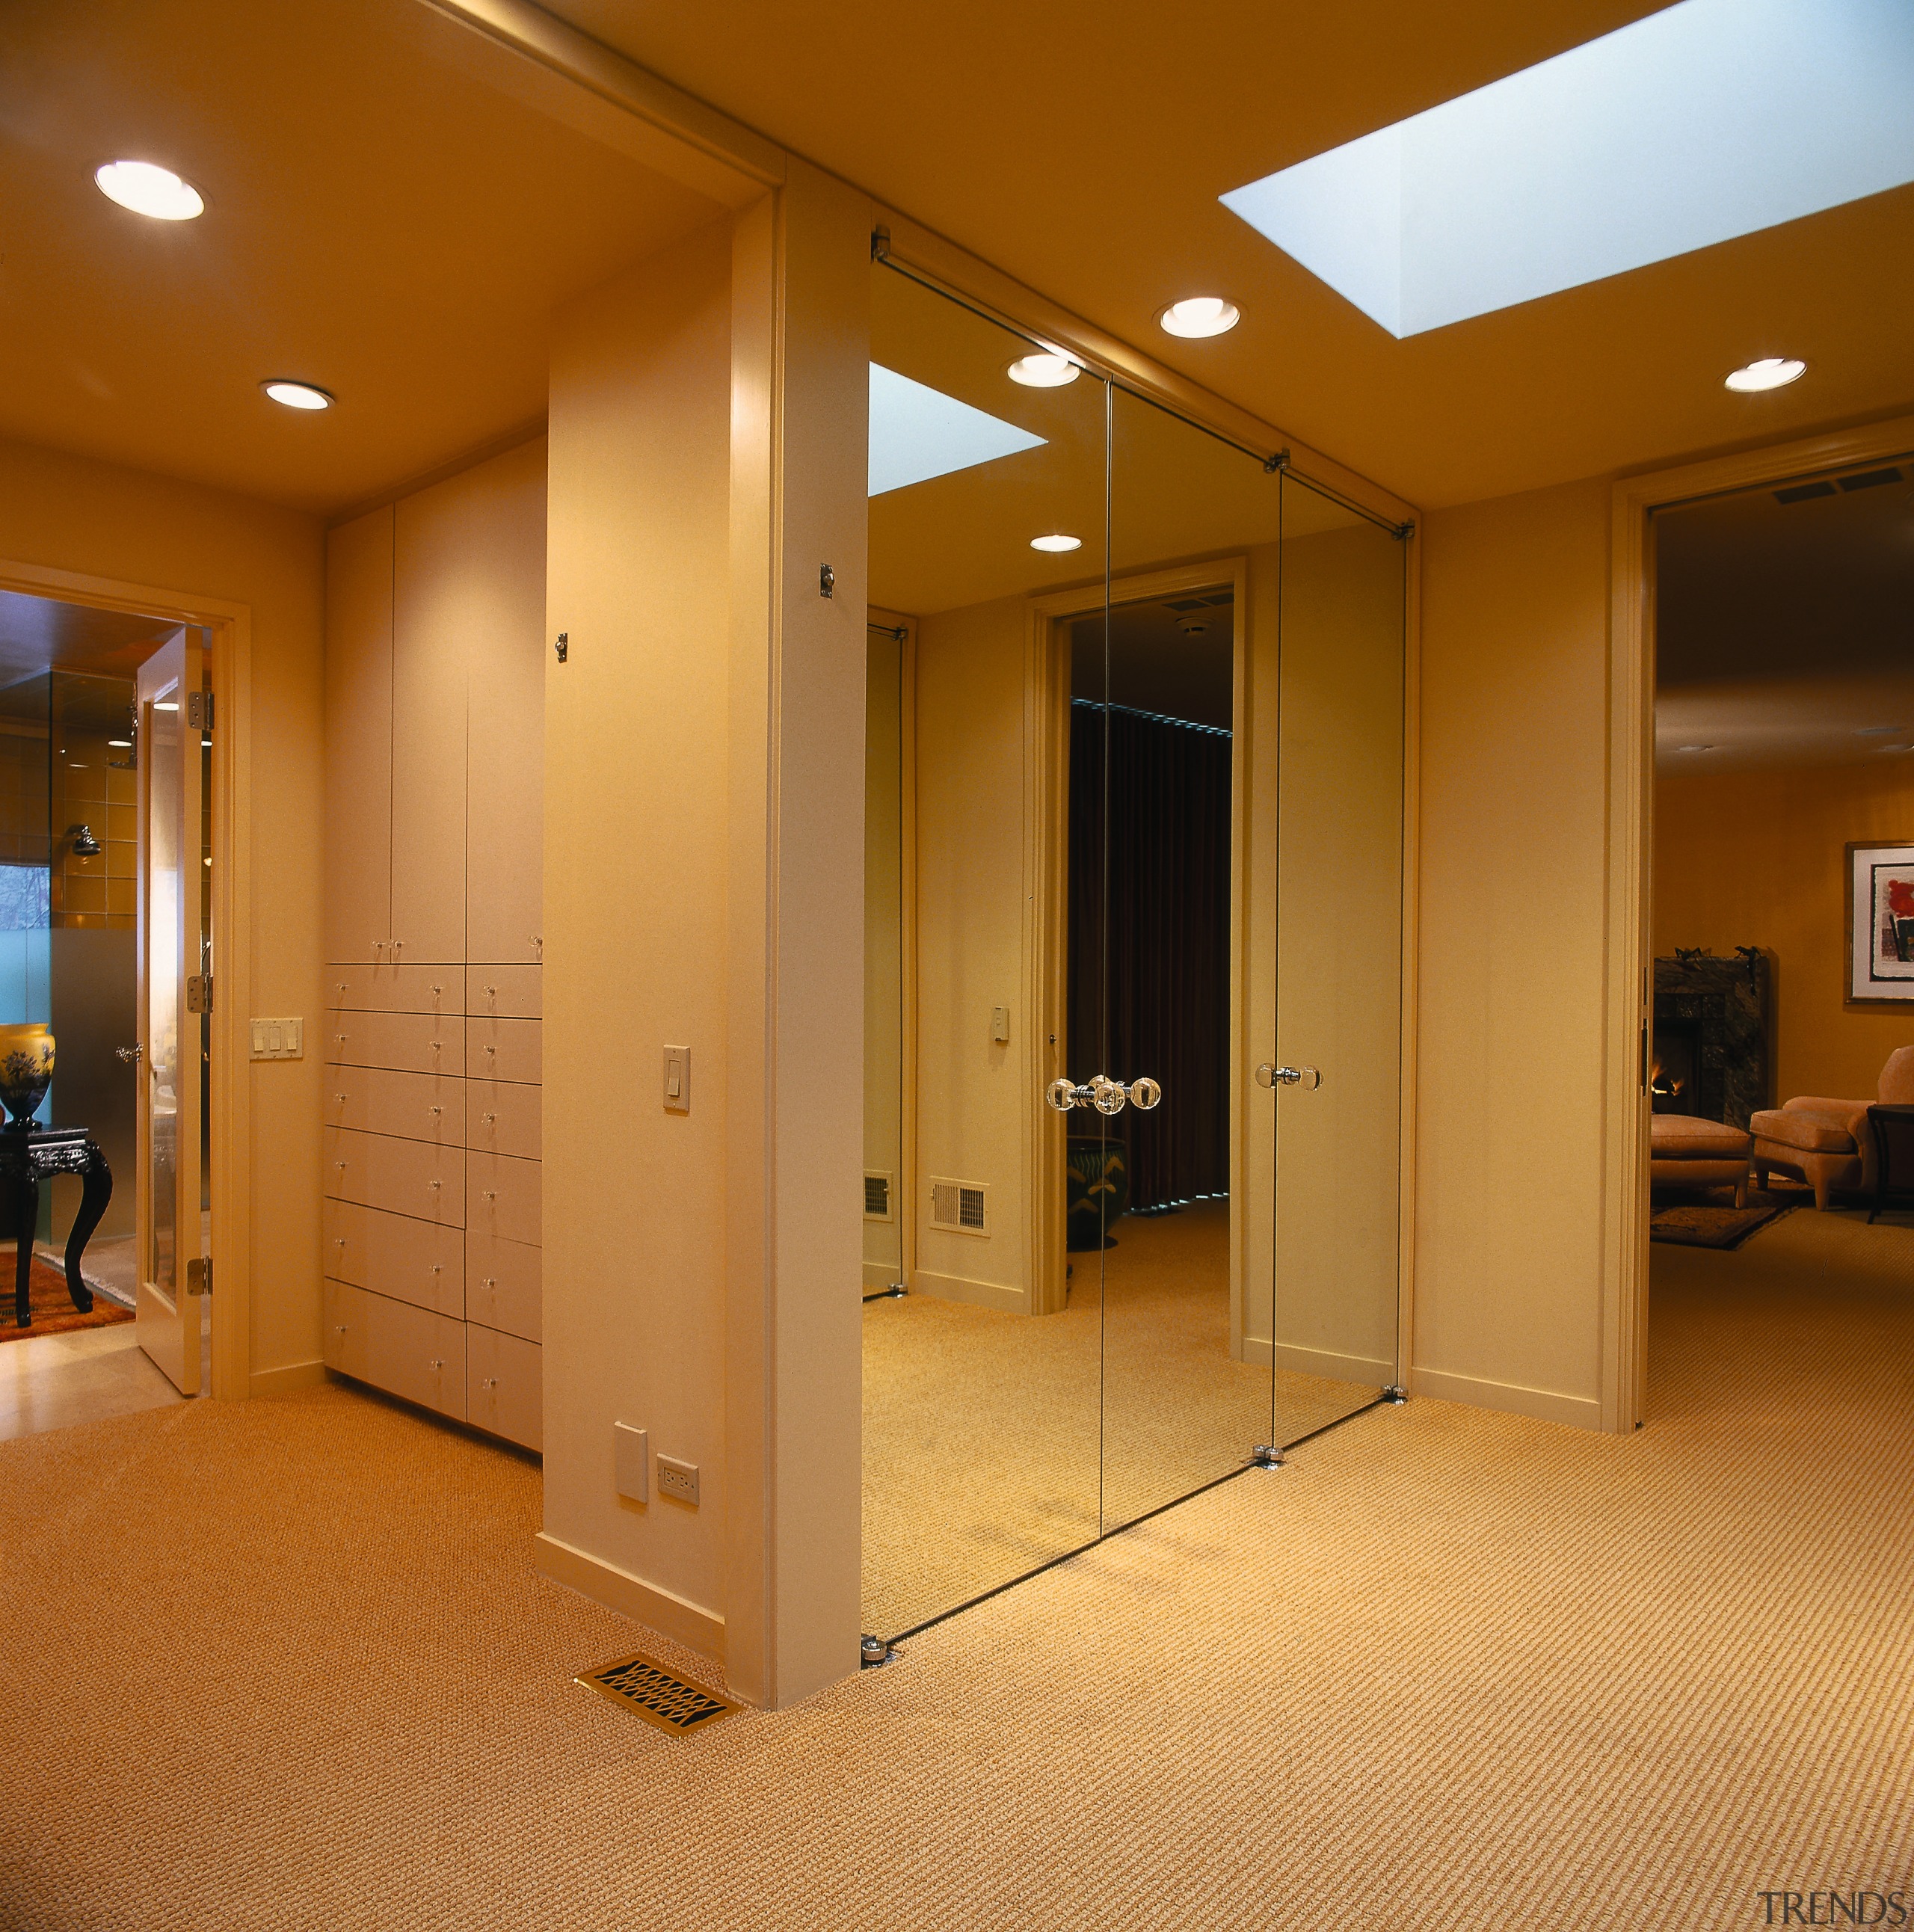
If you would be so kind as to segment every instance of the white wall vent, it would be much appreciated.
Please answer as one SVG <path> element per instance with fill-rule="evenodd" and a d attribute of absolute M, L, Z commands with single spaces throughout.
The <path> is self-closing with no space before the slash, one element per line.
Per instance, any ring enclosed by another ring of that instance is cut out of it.
<path fill-rule="evenodd" d="M 933 1179 L 931 1186 L 932 1226 L 981 1236 L 988 1235 L 986 1184 Z"/>
<path fill-rule="evenodd" d="M 863 1176 L 863 1216 L 866 1220 L 890 1222 L 894 1219 L 892 1207 L 892 1176 L 890 1173 L 866 1170 Z"/>

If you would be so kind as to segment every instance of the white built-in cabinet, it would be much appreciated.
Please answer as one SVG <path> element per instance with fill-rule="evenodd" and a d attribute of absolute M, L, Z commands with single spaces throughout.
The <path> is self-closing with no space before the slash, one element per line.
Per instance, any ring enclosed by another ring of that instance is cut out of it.
<path fill-rule="evenodd" d="M 328 546 L 324 1192 L 325 1359 L 332 1369 L 535 1449 L 542 1446 L 541 1051 L 545 449 L 542 441 L 524 446 L 333 530 Z"/>

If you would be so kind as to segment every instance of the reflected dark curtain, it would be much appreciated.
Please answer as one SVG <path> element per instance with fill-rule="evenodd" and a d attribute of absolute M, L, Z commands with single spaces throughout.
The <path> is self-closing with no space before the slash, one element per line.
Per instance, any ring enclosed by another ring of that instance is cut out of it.
<path fill-rule="evenodd" d="M 1129 710 L 1079 702 L 1072 704 L 1070 755 L 1068 1072 L 1079 1084 L 1100 1071 L 1126 1084 L 1145 1074 L 1161 1082 L 1165 1098 L 1153 1114 L 1127 1108 L 1108 1124 L 1127 1149 L 1131 1209 L 1148 1209 L 1228 1191 L 1228 1091 L 1232 742 L 1228 735 Z M 1072 1133 L 1093 1132 L 1088 1114 L 1072 1118 Z M 1108 808 L 1108 875 L 1102 855 Z M 1107 932 L 1107 976 L 1098 940 Z"/>

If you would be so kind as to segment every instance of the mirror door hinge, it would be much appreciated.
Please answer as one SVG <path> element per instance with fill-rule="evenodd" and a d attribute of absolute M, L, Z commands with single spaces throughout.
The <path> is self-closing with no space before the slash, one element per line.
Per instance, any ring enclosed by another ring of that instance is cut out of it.
<path fill-rule="evenodd" d="M 187 1264 L 186 1292 L 189 1296 L 209 1296 L 213 1292 L 213 1264 L 212 1258 L 190 1258 Z"/>
<path fill-rule="evenodd" d="M 214 986 L 212 976 L 194 975 L 187 980 L 187 1007 L 190 1013 L 209 1013 L 213 1010 Z"/>
<path fill-rule="evenodd" d="M 210 734 L 213 729 L 214 707 L 214 694 L 209 692 L 202 690 L 188 693 L 187 708 L 188 726 Z"/>

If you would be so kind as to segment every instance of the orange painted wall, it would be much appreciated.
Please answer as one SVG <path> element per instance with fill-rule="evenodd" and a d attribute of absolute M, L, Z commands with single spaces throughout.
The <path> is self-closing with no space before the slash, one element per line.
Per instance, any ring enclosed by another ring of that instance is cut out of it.
<path fill-rule="evenodd" d="M 1775 1100 L 1806 1093 L 1873 1099 L 1882 1062 L 1895 1047 L 1914 1044 L 1914 1011 L 1888 1012 L 1844 1006 L 1846 966 L 1846 843 L 1914 842 L 1914 760 L 1882 759 L 1880 764 L 1663 777 L 1656 786 L 1654 898 L 1655 953 L 1668 957 L 1676 946 L 1702 946 L 1729 957 L 1737 944 L 1760 944 L 1774 954 Z"/>

